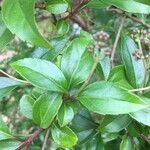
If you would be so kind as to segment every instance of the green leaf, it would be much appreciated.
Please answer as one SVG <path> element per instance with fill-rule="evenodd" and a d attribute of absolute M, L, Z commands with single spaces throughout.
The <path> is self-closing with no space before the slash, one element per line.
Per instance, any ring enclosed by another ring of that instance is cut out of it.
<path fill-rule="evenodd" d="M 150 6 L 145 4 L 140 3 L 132 0 L 121 0 L 123 1 L 117 0 L 106 0 L 108 1 L 100 0 L 103 2 L 107 4 L 110 4 L 115 6 L 125 11 L 133 13 L 134 13 L 149 14 L 150 12 Z"/>
<path fill-rule="evenodd" d="M 134 145 L 133 145 L 131 137 L 130 137 L 126 135 L 125 135 L 122 140 L 121 144 L 120 145 L 120 150 L 134 150 Z"/>
<path fill-rule="evenodd" d="M 135 88 L 138 88 L 143 87 L 145 79 L 145 68 L 143 59 L 137 59 L 134 55 L 138 49 L 135 43 L 131 38 L 124 35 L 122 35 L 121 38 L 121 54 L 123 62 L 125 66 L 126 73 L 128 81 L 130 81 L 131 85 Z"/>
<path fill-rule="evenodd" d="M 105 8 L 109 6 L 109 4 L 107 4 L 99 0 L 90 0 L 90 1 L 87 5 L 87 7 L 96 9 L 100 9 Z"/>
<path fill-rule="evenodd" d="M 146 109 L 141 110 L 134 113 L 131 113 L 130 116 L 137 121 L 145 125 L 150 126 L 150 108 L 146 108 Z"/>
<path fill-rule="evenodd" d="M 30 119 L 32 119 L 32 113 L 33 105 L 35 101 L 33 98 L 27 95 L 24 95 L 20 100 L 20 112 L 26 117 Z"/>
<path fill-rule="evenodd" d="M 0 141 L 0 149 L 3 150 L 14 150 L 18 147 L 20 147 L 18 146 L 22 143 L 21 142 L 13 140 L 2 140 L 4 141 Z"/>
<path fill-rule="evenodd" d="M 89 39 L 83 38 L 77 38 L 75 39 L 74 39 L 63 55 L 61 65 L 61 69 L 63 72 L 65 76 L 68 81 L 68 87 L 72 87 L 77 85 L 81 83 L 87 79 L 91 70 L 91 69 L 93 65 L 93 58 L 89 52 L 87 50 L 86 52 L 86 47 L 87 47 L 89 43 Z"/>
<path fill-rule="evenodd" d="M 48 128 L 52 122 L 54 118 L 58 112 L 59 109 L 62 103 L 62 99 L 61 95 L 60 95 L 56 93 L 48 93 L 50 94 L 45 94 L 40 97 L 39 97 L 38 101 L 37 99 L 33 106 L 33 118 L 34 122 L 38 124 L 40 127 L 44 128 Z"/>
<path fill-rule="evenodd" d="M 58 67 L 54 65 L 54 64 L 50 62 L 45 60 L 37 59 L 26 58 L 13 63 L 12 66 L 19 74 L 30 82 L 34 85 L 38 87 L 42 88 L 46 90 L 57 91 L 62 92 L 66 91 L 67 87 L 67 82 L 64 76 Z"/>
<path fill-rule="evenodd" d="M 72 120 L 74 116 L 74 112 L 72 108 L 72 107 L 67 104 L 62 104 L 61 108 L 59 109 L 58 116 L 58 122 L 61 127 L 65 126 L 72 121 Z"/>
<path fill-rule="evenodd" d="M 12 39 L 14 36 L 9 30 L 9 28 L 8 30 L 4 23 L 0 14 L 0 48 L 2 48 L 6 46 Z"/>
<path fill-rule="evenodd" d="M 97 67 L 100 73 L 102 72 L 103 75 L 105 80 L 107 80 L 108 77 L 110 72 L 111 66 L 110 60 L 109 56 L 105 56 L 105 51 L 106 50 L 102 49 L 101 50 L 100 56 L 101 54 L 100 59 L 100 60 Z"/>
<path fill-rule="evenodd" d="M 70 27 L 68 22 L 64 20 L 61 20 L 57 22 L 56 26 L 58 35 L 61 35 L 62 36 L 68 33 L 69 29 L 69 27 Z"/>
<path fill-rule="evenodd" d="M 105 117 L 102 121 L 99 127 L 99 130 L 102 132 L 110 132 L 108 133 L 118 132 L 124 129 L 125 128 L 131 123 L 132 119 L 129 115 L 119 115 L 117 116 L 105 116 Z"/>
<path fill-rule="evenodd" d="M 111 71 L 109 75 L 108 80 L 110 82 L 112 82 L 118 85 L 119 86 L 123 87 L 127 89 L 133 89 L 133 88 L 129 83 L 127 80 L 125 71 L 125 67 L 122 65 L 118 65 L 120 66 L 115 66 Z"/>
<path fill-rule="evenodd" d="M 38 46 L 49 48 L 51 47 L 48 41 L 42 37 L 42 36 L 39 32 L 35 23 L 34 14 L 34 5 L 36 0 L 28 0 L 30 1 L 22 0 L 5 0 L 2 7 L 2 11 L 3 19 L 6 25 L 11 32 L 15 34 L 21 39 L 25 41 L 30 42 Z"/>
<path fill-rule="evenodd" d="M 51 129 L 52 137 L 57 144 L 62 148 L 70 148 L 72 147 L 77 143 L 78 139 L 76 135 L 70 128 L 66 126 L 61 128 L 57 125 L 54 124 Z"/>
<path fill-rule="evenodd" d="M 87 86 L 79 95 L 77 99 L 87 108 L 91 111 L 101 114 L 111 114 L 115 115 L 120 114 L 124 114 L 137 111 L 145 108 L 149 106 L 145 104 L 144 101 L 134 94 L 127 91 L 126 89 L 119 87 L 116 85 L 112 83 L 103 81 L 104 82 L 96 82 Z"/>
<path fill-rule="evenodd" d="M 21 85 L 21 83 L 6 77 L 0 77 L 0 99 L 8 95 L 8 93 L 15 89 L 18 85 Z"/>
<path fill-rule="evenodd" d="M 7 125 L 6 127 L 6 124 L 2 121 L 4 120 L 0 119 L 0 141 L 3 140 L 9 139 L 13 139 L 14 138 L 11 133 L 10 129 L 9 129 Z"/>
<path fill-rule="evenodd" d="M 150 1 L 148 0 L 135 0 L 135 1 L 149 5 L 150 5 Z"/>
<path fill-rule="evenodd" d="M 47 0 L 47 10 L 52 13 L 55 14 L 60 14 L 65 12 L 68 8 L 68 6 L 69 6 L 67 1 L 65 0 Z"/>

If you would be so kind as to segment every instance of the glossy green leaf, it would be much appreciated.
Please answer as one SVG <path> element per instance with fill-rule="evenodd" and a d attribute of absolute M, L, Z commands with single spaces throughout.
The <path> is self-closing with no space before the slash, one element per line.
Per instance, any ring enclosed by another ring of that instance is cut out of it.
<path fill-rule="evenodd" d="M 85 38 L 77 38 L 75 39 L 74 39 L 63 55 L 61 64 L 61 68 L 65 76 L 68 81 L 68 87 L 72 87 L 77 85 L 81 83 L 87 79 L 91 70 L 91 69 L 93 65 L 93 59 L 91 55 L 87 50 L 86 52 L 86 47 L 88 46 L 89 40 Z"/>
<path fill-rule="evenodd" d="M 132 119 L 129 115 L 119 115 L 117 116 L 105 116 L 105 117 L 102 121 L 99 127 L 99 130 L 102 132 L 110 132 L 108 133 L 118 132 L 124 129 L 125 128 L 131 123 Z"/>
<path fill-rule="evenodd" d="M 146 108 L 146 109 L 141 110 L 134 113 L 131 113 L 130 116 L 137 121 L 145 125 L 150 126 L 150 108 Z"/>
<path fill-rule="evenodd" d="M 74 112 L 72 108 L 72 107 L 67 104 L 62 104 L 61 108 L 59 109 L 58 116 L 58 122 L 61 127 L 65 126 L 66 125 L 71 122 L 74 116 Z"/>
<path fill-rule="evenodd" d="M 87 7 L 95 9 L 100 9 L 105 8 L 109 6 L 110 5 L 99 0 L 90 0 L 90 1 L 87 5 Z"/>
<path fill-rule="evenodd" d="M 65 0 L 47 0 L 47 10 L 52 13 L 54 14 L 58 14 L 63 13 L 68 9 L 68 2 Z"/>
<path fill-rule="evenodd" d="M 69 23 L 68 22 L 64 20 L 61 20 L 57 22 L 56 26 L 58 35 L 61 35 L 62 36 L 68 33 L 69 29 Z"/>
<path fill-rule="evenodd" d="M 111 71 L 109 75 L 108 80 L 110 82 L 112 82 L 118 85 L 119 86 L 123 87 L 127 89 L 133 89 L 133 88 L 129 83 L 127 80 L 126 74 L 125 71 L 125 67 L 122 65 L 118 65 L 120 66 L 115 66 Z"/>
<path fill-rule="evenodd" d="M 144 108 L 148 107 L 141 98 L 140 98 L 134 94 L 127 91 L 126 89 L 119 87 L 116 85 L 110 82 L 105 82 L 96 82 L 87 86 L 79 95 L 77 99 L 87 108 L 91 111 L 101 114 L 113 114 L 115 115 L 120 114 L 124 114 L 137 111 Z"/>
<path fill-rule="evenodd" d="M 110 0 L 104 1 L 106 0 L 101 0 L 102 2 L 113 5 L 125 11 L 133 13 L 134 13 L 149 14 L 150 12 L 150 6 L 145 4 L 141 3 L 131 0 L 122 0 L 124 1 L 116 0 Z"/>
<path fill-rule="evenodd" d="M 30 82 L 34 85 L 38 87 L 42 88 L 46 90 L 57 91 L 62 92 L 66 91 L 67 87 L 67 82 L 64 76 L 60 70 L 57 66 L 50 62 L 45 60 L 37 59 L 26 58 L 13 63 L 12 66 L 19 74 Z"/>
<path fill-rule="evenodd" d="M 51 47 L 48 41 L 42 37 L 42 36 L 39 32 L 35 23 L 34 14 L 34 5 L 36 0 L 28 0 L 30 1 L 22 0 L 5 0 L 2 7 L 2 11 L 3 19 L 6 25 L 11 32 L 15 34 L 21 39 L 25 41 L 30 42 L 33 44 L 37 45 L 37 46 L 49 48 Z"/>
<path fill-rule="evenodd" d="M 126 135 L 125 135 L 122 140 L 121 144 L 120 145 L 120 150 L 134 150 L 134 145 L 133 145 L 131 137 L 130 137 Z"/>
<path fill-rule="evenodd" d="M 24 95 L 20 100 L 20 112 L 26 117 L 30 119 L 32 119 L 32 115 L 33 105 L 35 101 L 33 98 L 27 95 Z"/>
<path fill-rule="evenodd" d="M 44 128 L 48 128 L 52 122 L 54 118 L 58 112 L 59 109 L 62 103 L 62 96 L 56 93 L 48 93 L 50 94 L 45 94 L 40 97 L 39 97 L 38 101 L 37 99 L 33 106 L 33 118 L 34 122 L 38 124 L 40 127 Z"/>
<path fill-rule="evenodd" d="M 138 48 L 137 47 L 135 43 L 131 38 L 124 35 L 122 35 L 121 40 L 121 54 L 123 62 L 125 66 L 126 73 L 128 81 L 130 81 L 131 85 L 136 88 L 143 87 L 145 78 L 145 70 L 144 63 L 143 59 L 137 59 L 135 55 L 134 55 L 136 52 Z"/>
<path fill-rule="evenodd" d="M 61 128 L 57 125 L 54 124 L 51 129 L 52 137 L 55 142 L 62 148 L 70 148 L 72 147 L 77 143 L 78 139 L 76 135 L 70 128 L 66 126 Z"/>
<path fill-rule="evenodd" d="M 7 96 L 7 94 L 17 87 L 19 85 L 21 85 L 21 83 L 6 77 L 0 77 L 0 99 L 6 96 Z"/>
<path fill-rule="evenodd" d="M 21 143 L 21 142 L 13 140 L 2 140 L 4 141 L 0 141 L 0 149 L 3 150 L 14 150 L 19 147 L 19 146 Z"/>
<path fill-rule="evenodd" d="M 0 119 L 0 141 L 3 140 L 9 139 L 13 139 L 14 138 L 11 133 L 8 127 L 9 126 L 5 126 L 7 125 L 1 120 L 3 119 Z"/>
<path fill-rule="evenodd" d="M 148 0 L 135 0 L 135 1 L 149 5 L 150 5 L 150 1 Z"/>

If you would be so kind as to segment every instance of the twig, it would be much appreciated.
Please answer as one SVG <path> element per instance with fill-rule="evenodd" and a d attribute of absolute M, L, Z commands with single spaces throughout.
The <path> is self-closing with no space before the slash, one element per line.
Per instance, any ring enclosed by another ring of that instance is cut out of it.
<path fill-rule="evenodd" d="M 115 53 L 118 43 L 120 37 L 121 31 L 123 27 L 125 19 L 125 16 L 124 16 L 121 21 L 121 23 L 118 30 L 115 40 L 112 51 L 111 56 L 111 63 L 113 64 L 114 63 L 114 59 Z"/>
<path fill-rule="evenodd" d="M 24 84 L 29 84 L 29 82 L 27 81 L 16 78 L 8 74 L 2 70 L 0 68 L 0 72 L 6 76 L 10 78 L 19 82 L 26 83 Z"/>
<path fill-rule="evenodd" d="M 87 86 L 91 79 L 94 73 L 96 68 L 99 61 L 99 57 L 95 57 L 95 60 L 92 68 L 88 78 L 84 83 L 79 89 L 77 93 L 77 97 L 79 93 Z"/>
<path fill-rule="evenodd" d="M 44 131 L 46 129 L 42 129 L 42 128 L 38 130 L 34 133 L 34 134 L 23 142 L 16 150 L 21 150 L 25 147 L 29 146 L 40 134 L 40 133 Z"/>
<path fill-rule="evenodd" d="M 128 18 L 136 22 L 144 25 L 145 27 L 150 28 L 150 25 L 140 20 L 136 17 L 130 15 L 126 13 L 125 13 L 122 11 L 118 9 L 111 8 L 107 10 L 115 13 L 116 13 L 120 15 L 124 15 Z"/>
<path fill-rule="evenodd" d="M 46 133 L 44 141 L 42 148 L 42 150 L 46 150 L 45 149 L 49 136 L 50 132 L 50 128 L 49 128 Z"/>
<path fill-rule="evenodd" d="M 150 138 L 145 136 L 146 135 L 141 134 L 142 138 L 150 144 Z"/>
<path fill-rule="evenodd" d="M 145 87 L 137 89 L 132 89 L 128 91 L 130 92 L 136 92 L 141 91 L 145 91 L 150 89 L 150 86 L 146 87 Z"/>

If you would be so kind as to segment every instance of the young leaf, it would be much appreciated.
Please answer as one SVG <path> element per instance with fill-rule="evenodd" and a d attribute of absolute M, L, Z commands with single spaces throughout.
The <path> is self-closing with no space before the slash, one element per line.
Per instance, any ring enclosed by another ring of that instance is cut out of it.
<path fill-rule="evenodd" d="M 125 135 L 122 140 L 121 144 L 120 145 L 120 150 L 134 150 L 134 146 L 132 142 L 131 137 L 130 137 L 126 135 Z"/>
<path fill-rule="evenodd" d="M 13 63 L 12 66 L 19 74 L 30 82 L 34 85 L 38 87 L 42 88 L 46 90 L 57 91 L 62 92 L 66 91 L 67 87 L 67 82 L 64 76 L 59 68 L 52 63 L 48 61 L 39 59 L 36 59 L 26 58 Z"/>
<path fill-rule="evenodd" d="M 61 127 L 65 126 L 72 121 L 72 120 L 74 116 L 74 112 L 71 106 L 70 106 L 66 104 L 62 104 L 61 108 L 59 109 L 58 116 L 58 122 Z"/>
<path fill-rule="evenodd" d="M 121 52 L 123 63 L 124 63 L 126 72 L 127 78 L 130 82 L 132 86 L 136 88 L 143 87 L 145 78 L 145 68 L 143 59 L 139 59 L 135 57 L 138 48 L 137 47 L 135 43 L 131 38 L 124 35 L 122 35 L 121 40 Z"/>
<path fill-rule="evenodd" d="M 110 82 L 112 82 L 118 85 L 119 86 L 123 87 L 127 89 L 133 89 L 133 88 L 129 83 L 126 78 L 125 69 L 126 68 L 122 65 L 121 65 L 114 67 L 111 71 L 109 75 L 108 80 Z"/>
<path fill-rule="evenodd" d="M 99 127 L 100 131 L 103 132 L 110 132 L 108 133 L 118 132 L 124 129 L 125 128 L 131 123 L 132 119 L 129 115 L 119 115 L 117 116 L 105 116 L 105 117 L 102 121 Z"/>
<path fill-rule="evenodd" d="M 72 147 L 77 143 L 78 139 L 75 133 L 68 127 L 67 126 L 60 128 L 58 125 L 54 124 L 51 129 L 52 137 L 55 142 L 62 148 L 70 148 Z"/>
<path fill-rule="evenodd" d="M 39 32 L 35 23 L 34 14 L 34 5 L 36 0 L 28 0 L 30 1 L 22 0 L 5 0 L 2 7 L 2 11 L 3 19 L 6 25 L 11 32 L 15 34 L 21 39 L 25 41 L 31 42 L 31 43 L 41 47 L 49 48 L 51 47 L 48 41 L 42 37 L 42 36 Z"/>
<path fill-rule="evenodd" d="M 6 77 L 0 77 L 0 99 L 4 97 L 5 96 L 7 96 L 7 94 L 17 87 L 19 85 L 21 85 L 21 83 Z"/>
<path fill-rule="evenodd" d="M 35 101 L 33 98 L 27 95 L 25 95 L 21 98 L 20 103 L 20 112 L 26 117 L 30 119 L 32 119 L 32 113 L 33 105 Z"/>
<path fill-rule="evenodd" d="M 77 85 L 81 83 L 88 78 L 90 72 L 93 65 L 93 59 L 89 52 L 87 51 L 86 50 L 87 45 L 88 47 L 89 40 L 85 38 L 78 38 L 74 39 L 63 55 L 61 64 L 61 68 L 65 76 L 68 81 L 68 87 L 72 87 Z"/>
<path fill-rule="evenodd" d="M 1 118 L 0 120 L 0 141 L 3 140 L 9 139 L 13 139 L 14 138 L 11 133 L 9 129 L 2 120 Z"/>
<path fill-rule="evenodd" d="M 18 147 L 20 147 L 18 146 L 22 143 L 21 142 L 13 140 L 2 140 L 4 141 L 0 141 L 0 149 L 3 150 L 14 150 Z"/>
<path fill-rule="evenodd" d="M 108 1 L 102 0 L 103 3 L 104 1 L 104 3 L 113 5 L 125 11 L 133 13 L 134 13 L 149 14 L 150 12 L 150 6 L 145 4 L 141 3 L 131 0 L 122 0 L 124 1 L 116 0 L 106 0 Z"/>
<path fill-rule="evenodd" d="M 130 116 L 137 121 L 145 125 L 150 126 L 150 108 L 146 108 L 146 109 L 141 110 L 134 113 L 131 113 Z"/>
<path fill-rule="evenodd" d="M 40 97 L 39 97 L 38 101 L 37 99 L 33 106 L 33 118 L 34 122 L 38 124 L 40 127 L 44 128 L 48 128 L 52 122 L 58 111 L 62 103 L 62 99 L 61 95 L 60 95 L 56 93 L 48 93 L 50 94 L 45 94 Z"/>
<path fill-rule="evenodd" d="M 127 91 L 127 90 L 117 86 L 118 85 L 112 84 L 114 83 L 107 82 L 103 81 L 105 82 L 96 82 L 90 85 L 89 85 L 79 94 L 78 99 L 81 103 L 91 111 L 101 114 L 111 114 L 115 115 L 120 114 L 124 114 L 137 111 L 145 108 L 149 106 L 145 104 L 144 101 L 134 94 Z"/>
<path fill-rule="evenodd" d="M 60 14 L 65 12 L 68 8 L 68 6 L 69 6 L 67 1 L 65 0 L 47 0 L 47 10 L 52 13 L 55 14 Z"/>

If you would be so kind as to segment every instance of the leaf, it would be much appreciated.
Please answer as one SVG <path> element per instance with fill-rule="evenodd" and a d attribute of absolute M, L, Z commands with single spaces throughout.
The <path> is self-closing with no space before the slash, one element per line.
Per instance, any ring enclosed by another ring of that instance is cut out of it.
<path fill-rule="evenodd" d="M 61 128 L 57 125 L 54 124 L 51 129 L 52 137 L 55 142 L 62 148 L 70 148 L 72 147 L 77 143 L 78 139 L 76 135 L 70 128 L 66 126 Z"/>
<path fill-rule="evenodd" d="M 107 132 L 111 133 L 118 132 L 124 129 L 125 128 L 131 123 L 132 119 L 129 115 L 120 115 L 116 116 L 105 116 L 101 123 L 99 127 L 99 130 L 102 132 Z"/>
<path fill-rule="evenodd" d="M 100 9 L 105 8 L 109 6 L 110 5 L 102 2 L 103 1 L 97 0 L 91 0 L 87 5 L 87 7 L 95 9 Z"/>
<path fill-rule="evenodd" d="M 102 72 L 103 75 L 105 80 L 107 80 L 108 77 L 110 72 L 111 66 L 110 60 L 109 56 L 105 56 L 105 50 L 103 49 L 101 49 L 101 53 L 100 56 L 101 54 L 100 58 L 101 57 L 97 67 L 100 73 Z"/>
<path fill-rule="evenodd" d="M 68 33 L 69 29 L 69 27 L 70 27 L 68 22 L 64 20 L 61 20 L 57 22 L 56 26 L 58 35 L 62 36 Z"/>
<path fill-rule="evenodd" d="M 122 65 L 118 65 L 120 66 L 115 66 L 111 71 L 109 75 L 108 80 L 110 82 L 112 82 L 118 85 L 119 86 L 123 87 L 127 89 L 133 89 L 133 88 L 129 83 L 126 78 L 125 67 Z"/>
<path fill-rule="evenodd" d="M 135 43 L 131 38 L 124 35 L 122 35 L 121 40 L 121 54 L 123 62 L 124 63 L 126 72 L 127 78 L 130 82 L 131 84 L 134 88 L 138 88 L 143 87 L 145 78 L 145 73 L 146 75 L 145 70 L 144 63 L 143 59 L 137 59 L 134 55 L 136 52 L 138 48 L 137 47 Z"/>
<path fill-rule="evenodd" d="M 9 139 L 13 139 L 14 138 L 11 133 L 9 129 L 3 121 L 4 120 L 0 119 L 0 141 L 3 140 Z"/>
<path fill-rule="evenodd" d="M 127 91 L 126 89 L 119 87 L 116 85 L 112 83 L 103 81 L 104 82 L 96 82 L 87 86 L 79 95 L 77 99 L 87 108 L 91 111 L 101 114 L 111 114 L 115 115 L 120 114 L 124 114 L 137 111 L 144 108 L 148 107 L 144 102 L 144 101 L 134 94 Z"/>
<path fill-rule="evenodd" d="M 66 91 L 67 87 L 67 82 L 64 76 L 58 67 L 54 65 L 54 64 L 50 62 L 45 60 L 37 59 L 26 58 L 13 63 L 12 66 L 19 74 L 30 82 L 34 85 L 38 87 L 42 88 L 46 90 L 57 91 L 62 92 Z"/>
<path fill-rule="evenodd" d="M 62 105 L 58 112 L 58 122 L 61 127 L 65 126 L 72 121 L 72 120 L 74 116 L 74 112 L 72 108 L 72 107 L 67 104 L 62 104 Z"/>
<path fill-rule="evenodd" d="M 77 38 L 75 39 L 74 39 L 63 55 L 61 65 L 61 69 L 63 72 L 68 82 L 68 87 L 73 87 L 81 83 L 87 79 L 91 70 L 91 69 L 93 65 L 93 59 L 89 52 L 87 50 L 86 52 L 86 47 L 87 47 L 89 43 L 89 39 L 83 38 Z"/>
<path fill-rule="evenodd" d="M 150 108 L 146 108 L 146 109 L 141 110 L 134 113 L 131 113 L 130 116 L 137 121 L 145 125 L 150 126 Z"/>
<path fill-rule="evenodd" d="M 21 39 L 28 42 L 32 42 L 31 43 L 41 47 L 49 48 L 51 47 L 48 41 L 42 37 L 42 36 L 39 32 L 35 23 L 34 14 L 34 5 L 36 0 L 28 0 L 30 1 L 22 0 L 5 0 L 2 7 L 2 11 L 3 19 L 6 25 L 11 32 L 15 34 Z"/>
<path fill-rule="evenodd" d="M 13 140 L 2 140 L 4 141 L 0 141 L 0 149 L 3 150 L 14 150 L 18 147 L 20 147 L 18 146 L 22 143 L 21 142 Z"/>
<path fill-rule="evenodd" d="M 48 94 L 45 94 L 40 97 L 39 97 L 38 101 L 37 99 L 33 106 L 33 118 L 34 122 L 38 124 L 40 127 L 44 128 L 48 128 L 52 122 L 54 118 L 58 112 L 59 109 L 62 103 L 62 99 L 61 95 L 60 95 L 56 93 L 52 93 Z"/>
<path fill-rule="evenodd" d="M 21 83 L 6 77 L 0 77 L 0 99 L 8 95 L 8 93 L 15 89 L 18 85 L 21 85 Z"/>
<path fill-rule="evenodd" d="M 120 145 L 120 150 L 134 150 L 134 146 L 132 142 L 131 137 L 130 137 L 126 135 L 125 135 L 122 140 L 121 144 Z"/>
<path fill-rule="evenodd" d="M 131 0 L 122 0 L 124 1 L 116 0 L 106 0 L 108 1 L 100 0 L 103 2 L 107 4 L 110 4 L 115 6 L 125 11 L 133 13 L 134 13 L 149 14 L 150 12 L 150 6 L 145 4 L 141 3 Z"/>
<path fill-rule="evenodd" d="M 20 107 L 20 112 L 26 117 L 30 119 L 32 119 L 32 113 L 33 105 L 35 101 L 33 98 L 27 95 L 24 95 L 20 100 L 20 105 L 19 103 Z"/>
<path fill-rule="evenodd" d="M 135 0 L 135 1 L 149 5 L 150 5 L 150 1 L 148 0 Z"/>
<path fill-rule="evenodd" d="M 47 10 L 52 13 L 55 14 L 60 14 L 65 12 L 68 8 L 68 4 L 66 0 L 46 0 L 48 1 L 47 4 Z"/>
<path fill-rule="evenodd" d="M 2 48 L 6 46 L 12 39 L 14 36 L 9 30 L 9 28 L 8 30 L 4 23 L 0 14 L 0 48 Z"/>
<path fill-rule="evenodd" d="M 84 110 L 81 110 L 77 113 L 72 121 L 72 125 L 71 126 L 73 130 L 74 130 L 78 137 L 78 143 L 81 144 L 82 144 L 92 139 L 93 137 L 96 133 L 95 128 L 96 130 L 97 126 L 94 122 L 94 121 L 91 116 L 91 115 L 88 111 L 83 109 Z"/>

